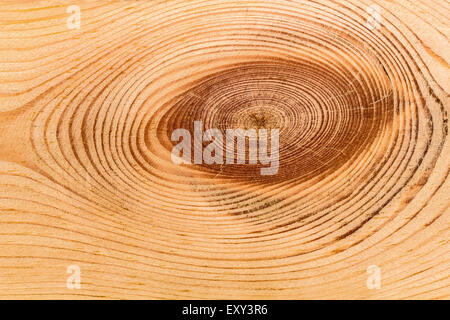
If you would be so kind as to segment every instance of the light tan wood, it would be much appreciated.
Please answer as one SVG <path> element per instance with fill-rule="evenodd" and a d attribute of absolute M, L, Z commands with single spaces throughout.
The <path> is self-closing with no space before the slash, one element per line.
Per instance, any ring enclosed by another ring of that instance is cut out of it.
<path fill-rule="evenodd" d="M 179 299 L 188 298 L 263 299 L 450 299 L 449 218 L 449 141 L 448 137 L 450 4 L 446 0 L 345 1 L 202 1 L 2 1 L 0 7 L 0 298 L 76 298 Z M 280 132 L 280 168 L 277 175 L 261 177 L 254 166 L 175 165 L 171 160 L 171 133 L 177 128 L 190 128 L 194 120 L 202 120 L 206 128 L 278 128 Z M 67 289 L 67 267 L 73 265 L 81 267 L 81 289 Z M 69 30 L 67 6 L 76 4 L 81 8 L 81 28 Z M 381 288 L 369 289 L 367 268 L 373 264 L 381 270 Z M 374 4 L 380 6 L 381 27 L 372 29 L 374 18 L 366 8 Z"/>

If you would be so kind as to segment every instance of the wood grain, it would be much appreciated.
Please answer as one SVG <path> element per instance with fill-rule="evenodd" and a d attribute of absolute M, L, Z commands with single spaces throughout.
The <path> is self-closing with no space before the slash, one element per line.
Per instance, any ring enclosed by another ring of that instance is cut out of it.
<path fill-rule="evenodd" d="M 230 1 L 0 1 L 0 297 L 4 299 L 24 298 L 203 299 L 450 299 L 449 207 L 450 201 L 448 118 L 449 109 L 450 7 L 446 0 L 392 0 Z M 171 134 L 177 127 L 190 129 L 194 120 L 201 120 L 206 128 L 276 128 L 280 130 L 280 170 L 276 176 L 259 176 L 255 166 L 175 165 L 171 160 Z M 81 28 L 68 30 L 66 7 L 77 3 L 81 9 Z M 81 270 L 81 290 L 66 288 L 67 266 L 78 265 Z M 383 278 L 379 290 L 366 287 L 369 265 L 379 266 Z M 367 8 L 375 3 L 382 9 L 380 29 L 369 29 Z"/>

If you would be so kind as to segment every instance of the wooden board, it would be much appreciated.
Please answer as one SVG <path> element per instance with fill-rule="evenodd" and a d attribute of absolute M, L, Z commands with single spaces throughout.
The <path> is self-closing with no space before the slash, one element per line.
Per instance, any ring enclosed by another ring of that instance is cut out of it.
<path fill-rule="evenodd" d="M 450 299 L 449 207 L 450 201 L 448 118 L 449 109 L 450 7 L 448 0 L 395 0 L 232 1 L 192 1 L 0 1 L 0 298 L 207 299 Z M 171 159 L 171 133 L 180 127 L 190 130 L 194 121 L 202 121 L 204 128 L 279 129 L 279 173 L 262 177 L 255 165 L 175 164 Z"/>

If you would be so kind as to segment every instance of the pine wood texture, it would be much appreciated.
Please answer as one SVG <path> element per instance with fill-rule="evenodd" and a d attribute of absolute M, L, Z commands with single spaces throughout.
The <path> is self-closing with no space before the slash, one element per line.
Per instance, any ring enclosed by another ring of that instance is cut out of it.
<path fill-rule="evenodd" d="M 449 193 L 450 144 L 448 137 L 450 4 L 444 0 L 392 0 L 230 1 L 0 1 L 0 298 L 7 299 L 331 299 L 450 299 Z M 254 165 L 175 165 L 171 160 L 171 133 L 178 128 L 190 128 L 194 120 L 201 120 L 206 128 L 278 128 L 280 132 L 280 171 L 274 176 L 261 176 Z M 67 289 L 67 266 L 78 265 L 81 271 L 81 289 Z M 382 277 L 380 289 L 367 288 L 367 266 L 378 265 Z M 68 5 L 81 7 L 81 28 L 68 29 Z M 368 28 L 368 7 L 375 4 L 381 8 L 380 28 Z"/>

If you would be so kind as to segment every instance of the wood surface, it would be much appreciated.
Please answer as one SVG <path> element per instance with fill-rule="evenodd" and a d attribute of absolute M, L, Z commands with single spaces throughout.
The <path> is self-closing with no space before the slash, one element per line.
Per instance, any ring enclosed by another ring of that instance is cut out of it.
<path fill-rule="evenodd" d="M 196 1 L 0 1 L 0 298 L 9 299 L 450 299 L 449 207 L 450 199 L 448 117 L 449 110 L 450 4 L 445 0 L 390 0 L 232 1 Z M 171 133 L 178 128 L 190 128 L 194 120 L 201 120 L 206 128 L 277 128 L 280 132 L 280 170 L 275 176 L 260 176 L 252 165 L 175 165 L 171 160 Z M 81 267 L 81 289 L 70 289 L 65 285 L 71 264 Z M 81 28 L 68 29 L 68 5 L 81 7 Z M 381 288 L 369 289 L 367 267 L 374 265 L 381 270 Z M 376 4 L 381 10 L 379 28 L 368 28 L 369 6 Z"/>

